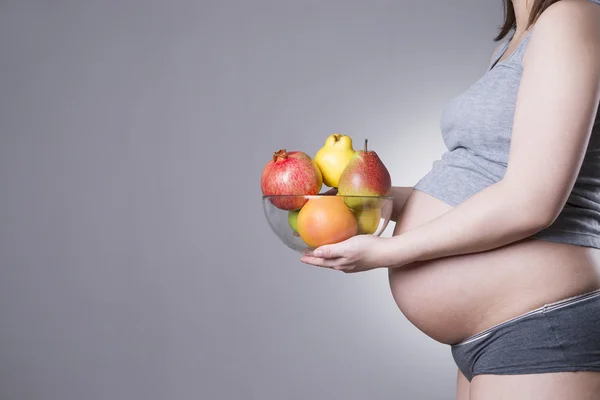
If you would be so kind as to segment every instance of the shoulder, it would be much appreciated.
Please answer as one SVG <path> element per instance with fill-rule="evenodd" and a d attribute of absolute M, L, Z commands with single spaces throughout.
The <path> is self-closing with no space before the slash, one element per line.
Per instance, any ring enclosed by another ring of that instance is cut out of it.
<path fill-rule="evenodd" d="M 595 60 L 595 65 L 600 66 L 600 5 L 589 0 L 562 0 L 551 5 L 542 13 L 532 28 L 532 33 L 527 53 L 523 61 L 525 66 L 528 58 L 544 58 L 546 62 L 558 57 L 573 56 L 582 61 L 591 59 Z"/>
<path fill-rule="evenodd" d="M 562 19 L 577 16 L 578 14 L 582 16 L 588 14 L 592 10 L 597 10 L 599 7 L 598 0 L 561 0 L 555 2 L 546 8 L 539 20 L 545 19 L 556 18 Z"/>
<path fill-rule="evenodd" d="M 568 40 L 575 45 L 573 39 L 583 40 L 585 42 L 600 42 L 600 5 L 589 0 L 563 0 L 555 3 L 548 7 L 540 16 L 535 24 L 535 36 L 543 36 L 547 38 L 561 41 Z"/>

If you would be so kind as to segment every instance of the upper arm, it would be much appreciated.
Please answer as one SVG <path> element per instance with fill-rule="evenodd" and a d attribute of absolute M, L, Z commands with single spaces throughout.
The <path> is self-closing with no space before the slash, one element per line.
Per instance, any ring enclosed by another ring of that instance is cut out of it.
<path fill-rule="evenodd" d="M 515 196 L 521 196 L 545 224 L 552 223 L 564 206 L 575 182 L 588 144 L 600 97 L 600 7 L 590 2 L 561 1 L 548 8 L 539 19 L 528 45 L 523 61 L 523 71 L 515 111 L 508 166 L 503 180 Z"/>

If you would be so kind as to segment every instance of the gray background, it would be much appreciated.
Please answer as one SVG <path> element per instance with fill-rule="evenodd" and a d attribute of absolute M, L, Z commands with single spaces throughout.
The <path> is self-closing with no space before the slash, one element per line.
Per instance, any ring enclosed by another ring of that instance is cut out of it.
<path fill-rule="evenodd" d="M 349 133 L 359 145 L 366 136 L 392 173 L 394 185 L 411 186 L 444 150 L 438 122 L 443 104 L 483 74 L 494 45 L 492 39 L 502 19 L 501 0 L 364 1 L 360 0 L 236 1 L 16 1 L 0 0 L 0 396 L 1 400 L 130 399 L 452 399 L 456 371 L 448 348 L 431 340 L 407 322 L 392 300 L 385 270 L 349 275 L 302 264 L 298 255 L 280 244 L 265 222 L 261 208 L 259 178 L 263 165 L 278 148 L 297 149 L 314 155 L 331 132 Z"/>

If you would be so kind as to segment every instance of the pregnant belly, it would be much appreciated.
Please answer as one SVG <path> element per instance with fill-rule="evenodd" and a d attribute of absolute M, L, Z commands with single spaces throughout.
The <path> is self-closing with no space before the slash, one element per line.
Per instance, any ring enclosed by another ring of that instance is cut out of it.
<path fill-rule="evenodd" d="M 389 269 L 390 288 L 396 304 L 411 323 L 433 339 L 446 344 L 453 344 L 494 325 L 530 310 L 552 302 L 600 287 L 600 257 L 598 250 L 572 245 L 539 240 L 528 238 L 490 251 L 441 258 L 413 263 L 400 268 Z M 394 230 L 395 236 L 427 222 L 451 210 L 451 206 L 423 192 L 413 190 L 405 205 Z"/>

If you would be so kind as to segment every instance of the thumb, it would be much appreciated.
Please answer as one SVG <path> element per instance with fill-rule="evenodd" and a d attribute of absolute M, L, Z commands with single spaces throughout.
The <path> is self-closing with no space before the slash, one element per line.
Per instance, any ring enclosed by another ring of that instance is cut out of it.
<path fill-rule="evenodd" d="M 335 258 L 339 257 L 338 247 L 334 245 L 326 245 L 316 248 L 313 252 L 313 256 L 321 258 Z"/>

